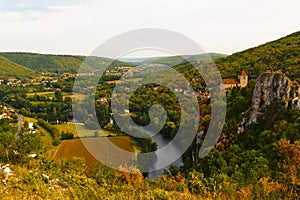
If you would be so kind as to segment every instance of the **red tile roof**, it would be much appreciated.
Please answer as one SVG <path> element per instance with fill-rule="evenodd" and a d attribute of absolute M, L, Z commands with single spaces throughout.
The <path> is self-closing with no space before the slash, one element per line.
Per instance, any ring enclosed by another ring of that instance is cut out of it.
<path fill-rule="evenodd" d="M 225 79 L 223 80 L 224 84 L 239 84 L 240 83 L 238 79 Z"/>
<path fill-rule="evenodd" d="M 248 76 L 248 75 L 243 69 L 240 75 L 241 76 Z"/>
<path fill-rule="evenodd" d="M 292 81 L 292 85 L 299 86 L 300 86 L 300 84 L 296 81 Z"/>

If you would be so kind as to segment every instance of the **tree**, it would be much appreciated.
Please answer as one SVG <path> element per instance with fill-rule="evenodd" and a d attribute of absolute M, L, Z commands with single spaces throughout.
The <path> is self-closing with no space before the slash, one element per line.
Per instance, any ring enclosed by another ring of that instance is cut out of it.
<path fill-rule="evenodd" d="M 94 132 L 94 137 L 97 138 L 99 137 L 99 132 L 97 131 Z"/>
<path fill-rule="evenodd" d="M 12 159 L 13 151 L 15 148 L 14 141 L 14 137 L 12 133 L 7 132 L 5 133 L 0 131 L 0 160 L 4 162 L 8 162 Z"/>
<path fill-rule="evenodd" d="M 42 142 L 39 136 L 35 134 L 21 134 L 20 138 L 18 139 L 16 143 L 18 154 L 19 155 L 21 160 L 30 153 L 34 152 L 37 153 L 42 147 Z"/>
<path fill-rule="evenodd" d="M 97 118 L 99 122 L 101 127 L 103 127 L 108 124 L 108 123 L 110 119 L 108 106 L 101 104 L 101 105 L 97 107 Z"/>
<path fill-rule="evenodd" d="M 24 128 L 27 129 L 29 128 L 29 124 L 28 121 L 25 121 L 24 124 Z"/>
<path fill-rule="evenodd" d="M 64 133 L 66 132 L 62 131 L 61 136 L 61 140 L 70 140 L 74 139 L 74 134 L 72 133 L 68 133 L 70 132 Z"/>
<path fill-rule="evenodd" d="M 62 101 L 63 99 L 62 92 L 60 90 L 56 90 L 55 93 L 55 97 L 57 100 L 58 101 Z"/>
<path fill-rule="evenodd" d="M 174 136 L 175 135 L 173 135 L 176 128 L 176 126 L 174 122 L 169 121 L 167 122 L 166 123 L 164 129 L 162 131 L 163 135 L 168 138 L 170 138 Z"/>
<path fill-rule="evenodd" d="M 281 169 L 283 169 L 282 176 L 285 185 L 287 185 L 290 193 L 290 195 L 295 194 L 296 194 L 300 186 L 300 173 L 299 175 L 300 167 L 300 141 L 296 141 L 294 142 L 296 143 L 292 144 L 287 140 L 285 139 L 281 139 L 276 145 L 280 153 L 281 158 L 283 159 L 283 163 L 279 164 Z"/>

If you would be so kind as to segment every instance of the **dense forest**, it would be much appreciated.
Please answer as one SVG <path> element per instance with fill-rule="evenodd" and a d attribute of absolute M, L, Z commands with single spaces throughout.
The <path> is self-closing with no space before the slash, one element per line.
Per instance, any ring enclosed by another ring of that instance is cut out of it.
<path fill-rule="evenodd" d="M 292 79 L 297 79 L 300 83 L 300 32 L 297 32 L 290 35 L 280 39 L 244 51 L 236 53 L 230 56 L 223 58 L 216 59 L 215 62 L 224 77 L 233 77 L 237 74 L 243 70 L 247 71 L 250 77 L 254 79 L 258 77 L 259 74 L 268 70 L 276 71 L 280 70 Z"/>

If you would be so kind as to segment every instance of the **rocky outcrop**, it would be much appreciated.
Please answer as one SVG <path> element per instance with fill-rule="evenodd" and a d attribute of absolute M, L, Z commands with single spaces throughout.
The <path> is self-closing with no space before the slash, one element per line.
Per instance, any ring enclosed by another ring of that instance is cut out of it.
<path fill-rule="evenodd" d="M 294 85 L 292 81 L 286 76 L 280 72 L 272 72 L 268 71 L 260 75 L 257 80 L 252 99 L 252 104 L 247 117 L 243 119 L 242 125 L 240 128 L 239 133 L 244 132 L 247 127 L 252 124 L 257 122 L 258 117 L 263 114 L 271 103 L 275 103 L 276 105 L 286 109 L 289 107 L 293 108 L 297 107 L 299 103 L 299 99 L 300 87 L 296 85 Z"/>

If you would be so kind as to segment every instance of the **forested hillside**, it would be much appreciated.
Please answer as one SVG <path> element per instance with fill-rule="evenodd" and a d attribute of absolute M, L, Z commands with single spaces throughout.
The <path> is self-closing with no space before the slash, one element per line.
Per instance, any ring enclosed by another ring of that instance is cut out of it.
<path fill-rule="evenodd" d="M 270 42 L 259 46 L 254 48 L 249 49 L 242 52 L 236 53 L 230 56 L 223 58 L 216 59 L 215 62 L 224 77 L 234 77 L 238 74 L 243 70 L 247 71 L 251 79 L 252 78 L 257 78 L 259 74 L 268 70 L 272 70 L 275 71 L 280 70 L 284 73 L 289 77 L 293 79 L 300 79 L 300 32 L 297 32 L 290 35 L 275 41 Z"/>
<path fill-rule="evenodd" d="M 162 64 L 170 66 L 177 65 L 184 62 L 200 61 L 205 60 L 220 58 L 225 57 L 227 56 L 223 54 L 213 53 L 208 53 L 208 54 L 190 55 L 172 56 L 168 57 L 152 58 L 148 59 L 143 62 L 147 63 L 151 63 Z"/>
<path fill-rule="evenodd" d="M 47 71 L 52 72 L 69 72 L 76 73 L 82 64 L 86 57 L 82 56 L 60 55 L 50 55 L 30 53 L 0 53 L 0 55 L 13 62 L 28 68 L 35 70 L 39 72 Z M 94 68 L 101 67 L 105 63 L 110 63 L 114 60 L 108 58 L 94 57 L 92 65 L 84 64 L 84 68 L 86 71 L 90 71 Z M 129 65 L 130 64 L 115 60 L 112 65 L 114 66 Z M 8 67 L 11 68 L 10 64 Z"/>
<path fill-rule="evenodd" d="M 244 69 L 252 79 L 257 78 L 260 73 L 269 70 L 280 70 L 292 79 L 300 80 L 300 32 L 297 32 L 275 41 L 270 42 L 229 56 L 213 53 L 209 54 L 185 56 L 186 60 L 185 60 L 180 56 L 176 56 L 157 58 L 148 59 L 143 62 L 148 63 L 152 63 L 169 65 L 171 66 L 185 61 L 192 62 L 196 60 L 201 61 L 206 64 L 208 57 L 212 58 L 217 65 L 223 77 L 234 77 Z M 48 55 L 29 53 L 0 53 L 1 58 L 0 63 L 2 68 L 5 69 L 1 75 L 19 75 L 22 70 L 25 70 L 23 74 L 29 74 L 24 67 L 41 72 L 46 70 L 52 72 L 77 72 L 82 63 L 86 57 L 82 56 L 60 55 Z M 90 70 L 112 61 L 111 59 L 105 58 L 95 57 L 93 66 L 85 64 L 86 71 Z M 115 60 L 112 66 L 133 65 L 121 61 Z M 10 73 L 5 72 L 10 68 Z M 180 65 L 189 65 L 189 63 L 182 64 Z"/>

